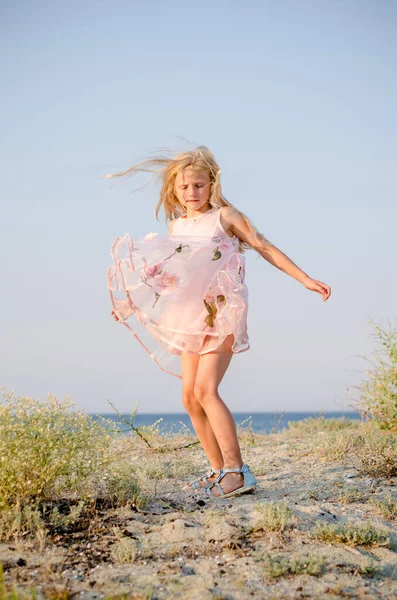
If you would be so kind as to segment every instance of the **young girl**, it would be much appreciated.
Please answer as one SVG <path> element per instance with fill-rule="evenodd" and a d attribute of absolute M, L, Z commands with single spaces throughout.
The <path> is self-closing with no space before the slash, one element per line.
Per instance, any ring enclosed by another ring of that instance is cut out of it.
<path fill-rule="evenodd" d="M 182 401 L 209 461 L 210 471 L 184 488 L 196 490 L 213 497 L 227 497 L 255 490 L 256 481 L 248 465 L 243 463 L 233 417 L 217 391 L 233 355 L 249 349 L 247 330 L 247 289 L 244 281 L 245 265 L 244 249 L 253 248 L 266 260 L 298 281 L 309 290 L 319 293 L 325 301 L 330 297 L 330 286 L 311 278 L 254 228 L 249 219 L 229 203 L 222 194 L 220 182 L 220 169 L 212 153 L 204 145 L 170 158 L 161 157 L 149 159 L 123 172 L 104 176 L 114 177 L 149 171 L 158 173 L 163 183 L 155 215 L 163 208 L 169 227 L 168 237 L 159 237 L 153 233 L 136 242 L 129 235 L 115 239 L 111 251 L 115 263 L 107 273 L 114 318 L 128 328 L 162 369 L 182 379 Z M 150 340 L 145 343 L 136 328 L 141 323 Z M 180 362 L 181 375 L 171 363 L 176 357 Z"/>

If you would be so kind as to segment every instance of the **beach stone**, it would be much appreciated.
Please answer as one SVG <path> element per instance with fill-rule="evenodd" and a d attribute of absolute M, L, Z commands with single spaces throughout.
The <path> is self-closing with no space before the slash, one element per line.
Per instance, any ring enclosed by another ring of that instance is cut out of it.
<path fill-rule="evenodd" d="M 194 568 L 190 566 L 183 566 L 181 569 L 183 575 L 194 575 L 196 572 Z"/>

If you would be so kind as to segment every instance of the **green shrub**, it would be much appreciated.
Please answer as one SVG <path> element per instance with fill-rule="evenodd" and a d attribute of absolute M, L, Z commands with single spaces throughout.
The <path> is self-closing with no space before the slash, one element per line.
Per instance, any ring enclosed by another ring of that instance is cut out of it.
<path fill-rule="evenodd" d="M 361 393 L 358 403 L 362 414 L 381 429 L 397 432 L 397 329 L 393 329 L 389 322 L 389 330 L 385 331 L 381 326 L 376 324 L 371 321 L 370 323 L 376 332 L 373 335 L 380 346 L 374 353 L 374 361 L 369 361 L 371 364 L 371 369 L 365 371 L 368 379 L 357 386 Z"/>
<path fill-rule="evenodd" d="M 273 579 L 288 575 L 306 575 L 317 576 L 321 574 L 324 568 L 325 562 L 323 558 L 314 555 L 289 557 L 285 556 L 275 556 L 267 555 L 264 559 L 264 573 L 268 578 Z"/>
<path fill-rule="evenodd" d="M 359 566 L 359 572 L 362 576 L 366 577 L 371 578 L 375 577 L 379 572 L 380 571 L 379 567 L 372 558 L 365 558 Z"/>
<path fill-rule="evenodd" d="M 59 496 L 63 494 L 84 494 L 87 490 L 87 480 L 90 476 L 99 472 L 111 459 L 110 445 L 112 436 L 105 426 L 83 412 L 75 410 L 69 398 L 59 402 L 55 396 L 51 395 L 44 401 L 20 397 L 3 392 L 0 397 L 0 510 L 32 500 L 38 501 Z"/>
<path fill-rule="evenodd" d="M 256 505 L 257 518 L 251 530 L 252 534 L 261 531 L 268 532 L 273 531 L 277 531 L 281 532 L 288 528 L 292 523 L 293 517 L 293 513 L 285 501 L 271 502 L 261 505 Z"/>
<path fill-rule="evenodd" d="M 323 541 L 333 543 L 341 543 L 353 546 L 359 546 L 376 547 L 381 546 L 390 547 L 390 538 L 388 532 L 382 529 L 378 529 L 368 522 L 360 524 L 325 524 L 317 523 L 313 533 L 314 537 Z"/>

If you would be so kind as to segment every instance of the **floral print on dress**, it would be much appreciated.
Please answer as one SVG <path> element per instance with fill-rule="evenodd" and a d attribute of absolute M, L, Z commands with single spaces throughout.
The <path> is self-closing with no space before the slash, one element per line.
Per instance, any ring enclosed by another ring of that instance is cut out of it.
<path fill-rule="evenodd" d="M 164 270 L 165 261 L 169 260 L 177 253 L 181 253 L 183 248 L 189 248 L 188 245 L 180 243 L 175 249 L 173 253 L 158 263 L 155 264 L 148 267 L 144 267 L 141 271 L 141 279 L 143 283 L 150 287 L 158 288 L 155 291 L 155 297 L 152 309 L 156 305 L 161 296 L 170 292 L 178 286 L 179 282 L 179 276 L 175 273 Z M 157 234 L 148 234 L 145 239 L 149 240 L 154 239 L 149 236 L 157 237 Z M 161 291 L 158 291 L 159 287 Z"/>
<path fill-rule="evenodd" d="M 222 254 L 220 251 L 219 246 L 216 246 L 214 250 L 213 251 L 213 257 L 212 259 L 213 261 L 218 260 L 221 258 Z"/>
<path fill-rule="evenodd" d="M 218 310 L 220 310 L 220 306 L 224 306 L 227 304 L 226 297 L 222 294 L 218 294 L 216 297 L 209 292 L 208 291 L 204 299 L 204 304 L 208 313 L 204 320 L 207 325 L 211 328 L 214 326 L 214 322 L 218 313 Z"/>
<path fill-rule="evenodd" d="M 240 277 L 241 282 L 244 283 L 245 281 L 245 266 L 243 265 L 241 265 L 238 270 L 238 274 Z"/>
<path fill-rule="evenodd" d="M 150 279 L 155 277 L 161 273 L 164 266 L 164 261 L 161 261 L 161 262 L 146 268 L 142 270 L 143 277 L 146 279 Z"/>

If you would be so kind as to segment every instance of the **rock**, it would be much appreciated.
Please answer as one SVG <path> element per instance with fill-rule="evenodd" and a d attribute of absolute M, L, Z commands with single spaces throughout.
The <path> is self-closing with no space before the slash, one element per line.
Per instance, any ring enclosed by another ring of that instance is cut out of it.
<path fill-rule="evenodd" d="M 183 575 L 194 575 L 196 572 L 194 568 L 189 566 L 183 566 L 181 569 Z"/>
<path fill-rule="evenodd" d="M 17 565 L 17 561 L 13 559 L 2 559 L 0 556 L 0 566 L 1 564 L 4 572 L 16 567 Z"/>

